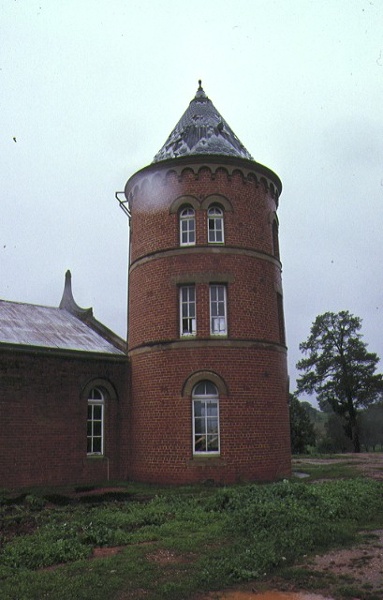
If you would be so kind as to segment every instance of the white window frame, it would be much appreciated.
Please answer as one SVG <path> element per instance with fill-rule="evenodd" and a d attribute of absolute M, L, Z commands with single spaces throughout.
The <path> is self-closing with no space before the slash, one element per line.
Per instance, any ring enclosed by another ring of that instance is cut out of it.
<path fill-rule="evenodd" d="M 87 456 L 104 455 L 104 430 L 105 398 L 103 392 L 97 387 L 95 387 L 90 390 L 88 397 L 87 414 Z M 100 414 L 95 415 L 96 412 Z"/>
<path fill-rule="evenodd" d="M 224 284 L 210 284 L 209 294 L 210 312 L 210 331 L 211 335 L 225 336 L 228 332 L 227 315 L 227 286 Z"/>
<path fill-rule="evenodd" d="M 220 455 L 220 433 L 219 410 L 219 395 L 216 387 L 211 381 L 200 381 L 194 388 L 192 393 L 193 447 L 193 455 L 198 456 L 204 455 L 215 456 Z"/>
<path fill-rule="evenodd" d="M 213 206 L 208 209 L 207 213 L 208 223 L 208 243 L 220 244 L 224 244 L 224 211 L 219 206 Z"/>
<path fill-rule="evenodd" d="M 195 245 L 196 241 L 196 227 L 195 210 L 189 206 L 182 209 L 179 214 L 179 222 L 180 244 L 182 246 L 190 246 Z"/>
<path fill-rule="evenodd" d="M 195 285 L 187 285 L 183 286 L 180 286 L 179 293 L 180 321 L 180 334 L 182 337 L 189 336 L 195 336 L 197 328 L 196 313 L 196 289 Z"/>

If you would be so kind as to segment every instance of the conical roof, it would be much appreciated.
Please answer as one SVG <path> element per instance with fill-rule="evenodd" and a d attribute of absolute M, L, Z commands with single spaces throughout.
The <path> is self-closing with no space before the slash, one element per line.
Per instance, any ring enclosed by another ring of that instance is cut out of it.
<path fill-rule="evenodd" d="M 161 161 L 185 156 L 210 155 L 224 155 L 253 160 L 252 157 L 206 95 L 199 80 L 199 86 L 194 99 L 190 102 L 189 106 L 171 133 L 163 146 L 155 156 L 152 163 L 157 163 Z"/>

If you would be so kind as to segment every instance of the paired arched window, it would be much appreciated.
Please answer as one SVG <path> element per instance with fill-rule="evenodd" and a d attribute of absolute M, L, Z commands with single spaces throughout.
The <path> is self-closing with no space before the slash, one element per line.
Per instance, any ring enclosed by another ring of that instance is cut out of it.
<path fill-rule="evenodd" d="M 90 390 L 88 397 L 87 420 L 87 455 L 102 455 L 104 452 L 104 418 L 105 398 L 103 393 L 99 388 L 95 387 Z"/>
<path fill-rule="evenodd" d="M 193 428 L 193 454 L 197 455 L 202 454 L 219 454 L 220 450 L 219 417 L 219 397 L 217 388 L 211 381 L 205 380 L 195 385 L 192 392 Z"/>
<path fill-rule="evenodd" d="M 181 210 L 179 215 L 180 227 L 180 245 L 183 246 L 195 245 L 196 236 L 195 235 L 195 210 L 191 207 L 186 207 Z"/>
<path fill-rule="evenodd" d="M 190 246 L 196 244 L 196 216 L 195 209 L 191 206 L 185 206 L 179 210 L 179 226 L 180 246 Z M 224 244 L 224 210 L 219 205 L 211 205 L 207 211 L 207 228 L 208 244 Z"/>

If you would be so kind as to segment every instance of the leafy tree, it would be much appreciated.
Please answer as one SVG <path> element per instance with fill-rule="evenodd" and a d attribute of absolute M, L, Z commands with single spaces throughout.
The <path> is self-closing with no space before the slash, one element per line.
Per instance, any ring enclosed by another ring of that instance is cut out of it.
<path fill-rule="evenodd" d="M 383 402 L 378 403 L 373 405 L 362 411 L 360 416 L 361 442 L 367 452 L 371 449 L 375 451 L 376 447 L 383 444 Z"/>
<path fill-rule="evenodd" d="M 328 415 L 327 421 L 325 425 L 326 437 L 323 441 L 323 446 L 327 445 L 327 452 L 351 452 L 353 448 L 352 442 L 349 436 L 347 436 L 347 425 L 343 417 L 333 412 Z"/>
<path fill-rule="evenodd" d="M 306 401 L 300 400 L 301 404 L 305 409 L 309 416 L 314 429 L 315 435 L 315 446 L 317 451 L 321 452 L 326 450 L 321 450 L 318 448 L 323 446 L 322 442 L 327 435 L 326 426 L 329 416 L 328 414 L 314 407 L 313 405 Z"/>
<path fill-rule="evenodd" d="M 315 445 L 315 431 L 308 412 L 305 406 L 306 402 L 301 403 L 296 396 L 290 394 L 289 404 L 290 412 L 290 421 L 291 443 L 292 452 L 296 454 L 306 453 L 307 447 Z"/>
<path fill-rule="evenodd" d="M 376 368 L 379 358 L 375 353 L 368 352 L 366 344 L 360 339 L 361 319 L 352 315 L 347 311 L 342 311 L 338 313 L 327 312 L 317 317 L 312 325 L 308 340 L 300 344 L 300 350 L 308 356 L 297 363 L 297 369 L 303 373 L 297 382 L 297 393 L 316 393 L 319 405 L 323 410 L 329 405 L 335 413 L 341 416 L 344 422 L 344 429 L 347 436 L 352 440 L 354 452 L 360 452 L 360 440 L 358 426 L 358 413 L 362 407 L 366 407 L 375 401 L 383 387 L 383 379 L 381 374 L 375 374 Z"/>

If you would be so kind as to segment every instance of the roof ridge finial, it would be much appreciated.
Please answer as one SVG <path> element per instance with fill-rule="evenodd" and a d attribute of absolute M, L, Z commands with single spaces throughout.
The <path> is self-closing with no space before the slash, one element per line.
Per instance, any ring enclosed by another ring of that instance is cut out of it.
<path fill-rule="evenodd" d="M 195 100 L 204 102 L 208 100 L 208 99 L 202 87 L 202 81 L 200 78 L 198 81 L 199 86 L 196 93 L 194 101 Z"/>
<path fill-rule="evenodd" d="M 73 297 L 71 281 L 72 277 L 71 275 L 71 271 L 68 269 L 65 274 L 65 282 L 63 295 L 60 303 L 59 308 L 66 310 L 72 314 L 80 318 L 90 317 L 94 314 L 92 308 L 84 309 L 78 306 Z"/>

